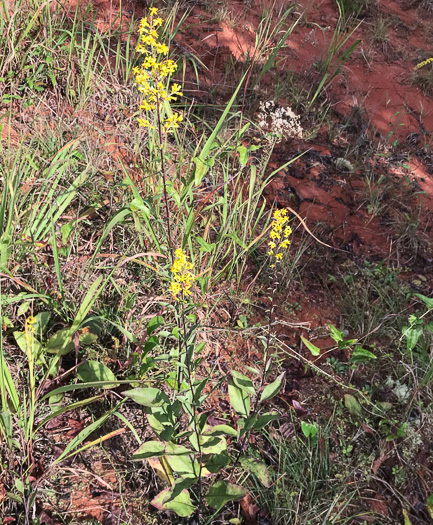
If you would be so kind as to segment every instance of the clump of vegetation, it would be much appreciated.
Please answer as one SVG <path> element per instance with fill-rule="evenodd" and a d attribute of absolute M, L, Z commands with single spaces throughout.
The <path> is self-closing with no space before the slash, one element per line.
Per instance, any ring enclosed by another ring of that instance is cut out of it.
<path fill-rule="evenodd" d="M 287 188 L 278 185 L 283 173 L 302 178 L 295 168 L 330 113 L 327 93 L 360 43 L 352 38 L 360 26 L 351 19 L 372 6 L 371 2 L 339 2 L 339 21 L 306 89 L 296 92 L 296 74 L 290 89 L 280 85 L 266 93 L 266 83 L 280 75 L 279 56 L 302 15 L 290 23 L 291 7 L 273 22 L 269 8 L 258 27 L 254 50 L 225 72 L 238 80 L 220 95 L 222 104 L 206 108 L 191 97 L 187 74 L 199 81 L 207 65 L 180 44 L 172 45 L 186 17 L 176 6 L 162 10 L 153 6 L 139 23 L 122 12 L 104 32 L 92 5 L 67 13 L 64 7 L 19 0 L 12 11 L 5 0 L 0 25 L 0 96 L 2 101 L 0 155 L 0 523 L 75 523 L 76 518 L 103 523 L 105 512 L 120 523 L 312 523 L 343 523 L 431 516 L 432 496 L 426 489 L 433 466 L 430 457 L 423 457 L 423 486 L 417 504 L 399 496 L 402 491 L 413 493 L 420 451 L 431 438 L 433 303 L 422 275 L 406 280 L 399 256 L 412 265 L 429 241 L 421 236 L 421 219 L 407 213 L 404 232 L 395 227 L 395 250 L 383 261 L 362 259 L 332 238 L 322 240 L 300 207 L 314 203 L 291 188 L 296 205 L 286 199 Z M 309 166 L 326 187 L 325 165 L 342 186 L 355 177 L 363 155 L 346 146 L 326 155 L 314 150 Z M 369 225 L 388 211 L 381 198 L 394 179 L 372 176 L 359 192 Z M 309 286 L 321 288 L 330 262 L 340 269 L 328 278 L 332 311 L 322 312 L 323 296 L 313 314 L 308 310 Z M 214 2 L 211 22 L 226 20 L 230 13 L 227 2 Z M 320 270 L 306 283 L 302 273 L 306 256 Z M 322 265 L 318 245 L 328 252 Z M 369 504 L 382 498 L 383 506 Z"/>

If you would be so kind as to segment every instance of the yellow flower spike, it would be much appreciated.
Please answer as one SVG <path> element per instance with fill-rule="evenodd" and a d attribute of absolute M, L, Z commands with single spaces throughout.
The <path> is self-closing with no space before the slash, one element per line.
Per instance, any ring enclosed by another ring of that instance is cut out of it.
<path fill-rule="evenodd" d="M 35 317 L 31 316 L 25 319 L 25 328 L 28 333 L 33 333 L 35 332 L 35 328 L 34 325 L 36 324 L 37 320 Z"/>
<path fill-rule="evenodd" d="M 195 275 L 191 271 L 193 268 L 193 264 L 187 260 L 188 258 L 181 248 L 175 251 L 175 260 L 171 268 L 172 278 L 169 289 L 174 300 L 180 300 L 179 295 L 181 295 L 183 299 L 186 297 L 191 295 L 191 287 L 195 279 Z"/>
<path fill-rule="evenodd" d="M 161 110 L 165 102 L 176 101 L 178 97 L 182 97 L 181 86 L 175 82 L 169 90 L 165 79 L 177 71 L 177 64 L 172 60 L 163 58 L 168 54 L 169 50 L 168 46 L 159 40 L 157 28 L 162 27 L 164 20 L 160 17 L 155 18 L 158 12 L 157 8 L 150 8 L 148 17 L 141 20 L 139 28 L 140 40 L 137 46 L 136 51 L 145 55 L 142 65 L 133 69 L 136 87 L 144 95 L 139 108 L 147 112 L 154 111 L 157 107 Z M 183 116 L 179 114 L 175 114 L 161 121 L 161 128 L 164 133 L 168 133 L 179 126 Z M 154 119 L 138 118 L 139 126 L 155 129 L 150 123 Z"/>
<path fill-rule="evenodd" d="M 270 241 L 268 243 L 269 250 L 267 255 L 275 259 L 276 262 L 282 260 L 283 256 L 282 250 L 286 250 L 291 243 L 289 238 L 292 233 L 292 229 L 288 223 L 290 219 L 289 218 L 287 209 L 276 209 L 273 214 L 271 226 L 271 230 L 269 234 Z M 271 268 L 275 267 L 275 264 L 271 264 Z"/>
<path fill-rule="evenodd" d="M 428 64 L 433 62 L 433 57 L 431 57 L 417 64 L 415 68 L 413 69 L 417 70 L 420 69 Z"/>

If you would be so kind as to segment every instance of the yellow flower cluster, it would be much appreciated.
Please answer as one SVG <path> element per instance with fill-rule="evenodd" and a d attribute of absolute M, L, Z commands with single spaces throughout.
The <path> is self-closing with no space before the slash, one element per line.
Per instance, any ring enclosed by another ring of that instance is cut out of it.
<path fill-rule="evenodd" d="M 417 70 L 433 62 L 433 57 L 431 57 L 421 62 L 416 65 L 415 70 Z"/>
<path fill-rule="evenodd" d="M 35 317 L 31 316 L 25 319 L 25 325 L 26 331 L 28 331 L 30 333 L 34 333 L 35 331 L 35 327 L 34 325 L 36 324 L 37 320 Z"/>
<path fill-rule="evenodd" d="M 171 269 L 171 272 L 173 276 L 170 285 L 170 291 L 174 299 L 178 299 L 178 295 L 180 294 L 184 297 L 191 295 L 191 286 L 195 279 L 195 275 L 191 271 L 193 268 L 193 264 L 189 262 L 187 256 L 182 249 L 177 249 L 175 252 L 175 260 Z"/>
<path fill-rule="evenodd" d="M 157 8 L 151 8 L 149 12 L 149 17 L 142 19 L 139 28 L 140 39 L 137 47 L 137 51 L 145 55 L 144 60 L 140 67 L 135 67 L 133 71 L 138 89 L 143 95 L 143 99 L 139 108 L 148 112 L 157 109 L 161 110 L 165 101 L 176 101 L 178 97 L 183 96 L 180 85 L 175 83 L 172 85 L 170 90 L 167 89 L 167 78 L 177 70 L 177 64 L 172 60 L 164 58 L 168 54 L 169 48 L 164 44 L 158 41 L 158 34 L 157 29 L 162 25 L 163 21 L 160 17 L 156 18 L 157 12 Z M 165 132 L 169 132 L 175 128 L 178 128 L 182 118 L 182 114 L 175 114 L 163 120 L 161 129 Z M 155 129 L 155 126 L 146 118 L 138 118 L 139 126 Z"/>
<path fill-rule="evenodd" d="M 270 239 L 268 243 L 269 248 L 268 255 L 275 258 L 276 261 L 282 260 L 283 255 L 282 250 L 287 249 L 291 242 L 289 238 L 292 233 L 292 230 L 288 223 L 289 222 L 288 209 L 277 210 L 274 211 L 272 223 L 271 224 Z"/>

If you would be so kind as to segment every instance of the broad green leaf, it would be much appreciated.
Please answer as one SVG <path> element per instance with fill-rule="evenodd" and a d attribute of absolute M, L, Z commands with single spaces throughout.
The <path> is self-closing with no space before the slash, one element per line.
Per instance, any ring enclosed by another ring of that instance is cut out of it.
<path fill-rule="evenodd" d="M 257 421 L 254 423 L 253 428 L 256 430 L 260 430 L 267 426 L 271 421 L 277 420 L 281 417 L 278 413 L 274 412 L 270 413 L 267 413 L 262 415 L 258 417 Z"/>
<path fill-rule="evenodd" d="M 227 502 L 232 501 L 238 501 L 245 497 L 246 493 L 244 489 L 240 486 L 224 481 L 218 481 L 212 486 L 210 488 L 206 497 L 206 500 L 209 506 L 217 510 L 221 509 Z"/>
<path fill-rule="evenodd" d="M 87 330 L 80 333 L 79 334 L 79 341 L 80 345 L 89 346 L 95 342 L 97 340 L 98 336 L 95 334 Z"/>
<path fill-rule="evenodd" d="M 308 349 L 313 356 L 319 356 L 321 351 L 320 348 L 319 348 L 312 343 L 310 342 L 302 336 L 301 335 L 301 339 L 302 341 Z"/>
<path fill-rule="evenodd" d="M 147 441 L 141 445 L 137 451 L 135 451 L 132 457 L 132 460 L 135 461 L 146 459 L 152 457 L 157 457 L 161 456 L 165 454 L 165 444 L 159 441 Z"/>
<path fill-rule="evenodd" d="M 218 454 L 214 454 L 209 457 L 209 459 L 205 460 L 205 466 L 208 471 L 214 474 L 218 472 L 221 468 L 225 468 L 230 462 L 230 457 L 225 453 Z"/>
<path fill-rule="evenodd" d="M 147 419 L 149 424 L 156 434 L 158 434 L 163 441 L 168 441 L 174 431 L 174 424 L 172 420 L 169 415 L 163 408 L 159 407 L 152 407 L 151 413 L 147 414 Z"/>
<path fill-rule="evenodd" d="M 349 394 L 345 394 L 344 397 L 344 403 L 346 408 L 347 408 L 351 415 L 356 416 L 361 416 L 363 411 L 361 406 L 354 396 L 353 396 Z"/>
<path fill-rule="evenodd" d="M 423 327 L 418 325 L 419 326 L 415 325 L 415 326 L 405 329 L 404 335 L 406 338 L 407 347 L 407 351 L 409 352 L 414 349 L 419 339 L 423 334 Z"/>
<path fill-rule="evenodd" d="M 237 436 L 237 432 L 234 428 L 229 426 L 230 425 L 220 424 L 222 425 L 217 425 L 212 427 L 208 427 L 203 433 L 204 436 L 226 435 Z"/>
<path fill-rule="evenodd" d="M 221 436 L 217 435 L 210 435 L 212 436 L 202 434 L 198 437 L 200 437 L 200 442 L 202 453 L 207 455 L 214 454 L 218 454 L 227 450 L 227 444 L 225 438 Z M 193 432 L 189 438 L 189 440 L 197 452 L 198 450 L 197 436 Z M 207 423 L 204 427 L 204 432 L 208 431 L 211 428 Z"/>
<path fill-rule="evenodd" d="M 188 517 L 195 511 L 196 507 L 192 504 L 189 493 L 186 489 L 183 490 L 173 498 L 173 488 L 167 488 L 157 495 L 150 503 L 159 510 L 167 510 L 175 512 L 179 517 Z"/>
<path fill-rule="evenodd" d="M 237 386 L 234 383 L 232 378 L 229 378 L 228 383 L 228 391 L 229 395 L 230 403 L 234 410 L 240 415 L 244 417 L 248 417 L 250 410 L 250 395 L 245 392 Z"/>
<path fill-rule="evenodd" d="M 314 438 L 320 429 L 313 424 L 312 424 L 302 421 L 301 424 L 301 429 L 303 433 L 306 438 Z"/>
<path fill-rule="evenodd" d="M 231 373 L 232 378 L 235 385 L 245 392 L 249 394 L 254 395 L 255 393 L 254 387 L 252 381 L 248 378 L 242 374 L 238 372 L 232 370 Z"/>
<path fill-rule="evenodd" d="M 265 487 L 269 488 L 271 485 L 271 479 L 266 465 L 262 462 L 255 458 L 247 457 L 241 457 L 240 462 L 241 466 L 247 471 L 255 475 Z"/>
<path fill-rule="evenodd" d="M 36 315 L 36 322 L 34 325 L 35 333 L 38 335 L 44 334 L 47 328 L 51 315 L 49 312 L 40 312 L 40 313 Z"/>
<path fill-rule="evenodd" d="M 105 381 L 113 381 L 112 385 L 108 384 L 102 388 L 114 388 L 119 385 L 116 382 L 116 378 L 112 371 L 106 366 L 100 362 L 96 361 L 88 361 L 77 367 L 77 374 L 80 379 L 84 382 Z"/>
<path fill-rule="evenodd" d="M 190 450 L 183 446 L 174 444 L 168 441 L 165 448 L 166 450 L 166 459 L 173 471 L 180 476 L 185 477 L 197 477 L 199 472 L 199 466 L 198 461 L 194 459 L 193 451 Z"/>
<path fill-rule="evenodd" d="M 163 317 L 158 315 L 150 320 L 147 327 L 147 334 L 150 335 L 161 326 L 163 326 L 165 321 Z"/>
<path fill-rule="evenodd" d="M 15 481 L 15 486 L 20 493 L 24 494 L 25 490 L 25 488 L 24 484 L 22 480 L 18 478 L 16 478 Z"/>
<path fill-rule="evenodd" d="M 49 353 L 53 353 L 61 355 L 66 355 L 74 349 L 74 343 L 70 334 L 70 328 L 64 328 L 56 332 L 50 337 L 45 346 L 45 350 Z"/>
<path fill-rule="evenodd" d="M 145 343 L 144 348 L 144 354 L 147 354 L 159 345 L 159 338 L 156 336 L 155 335 L 148 337 L 148 338 Z"/>
<path fill-rule="evenodd" d="M 285 373 L 286 372 L 282 372 L 275 381 L 265 387 L 262 393 L 260 400 L 260 402 L 263 402 L 268 400 L 271 399 L 277 395 L 280 390 L 281 389 Z"/>
<path fill-rule="evenodd" d="M 31 354 L 33 359 L 37 362 L 42 352 L 42 346 L 40 342 L 36 339 L 32 333 L 20 332 L 13 332 L 16 341 L 21 350 L 27 355 Z"/>
<path fill-rule="evenodd" d="M 149 387 L 151 388 L 137 388 L 124 392 L 124 396 L 130 397 L 136 402 L 141 405 L 149 407 L 156 407 L 170 404 L 170 401 L 167 395 L 159 389 Z"/>

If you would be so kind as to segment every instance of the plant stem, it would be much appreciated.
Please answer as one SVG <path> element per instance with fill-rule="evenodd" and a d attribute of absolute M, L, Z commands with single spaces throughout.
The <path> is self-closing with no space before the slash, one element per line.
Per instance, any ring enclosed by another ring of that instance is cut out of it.
<path fill-rule="evenodd" d="M 186 364 L 188 375 L 188 381 L 191 395 L 192 411 L 194 431 L 196 436 L 199 455 L 199 471 L 198 475 L 199 497 L 198 505 L 196 513 L 196 517 L 199 524 L 202 504 L 202 449 L 200 441 L 200 435 L 198 427 L 196 407 L 194 397 L 195 397 L 192 373 L 191 365 L 188 348 L 188 343 L 186 339 L 186 327 L 183 302 L 182 304 L 181 313 L 185 350 Z"/>
<path fill-rule="evenodd" d="M 157 111 L 157 123 L 159 143 L 161 163 L 161 170 L 163 183 L 164 199 L 166 214 L 169 245 L 170 255 L 172 264 L 174 263 L 173 244 L 171 235 L 170 212 L 169 213 L 168 198 L 166 185 L 165 164 L 164 160 L 163 143 L 162 128 L 161 124 L 160 107 L 160 100 L 157 94 L 157 101 L 156 105 Z"/>

